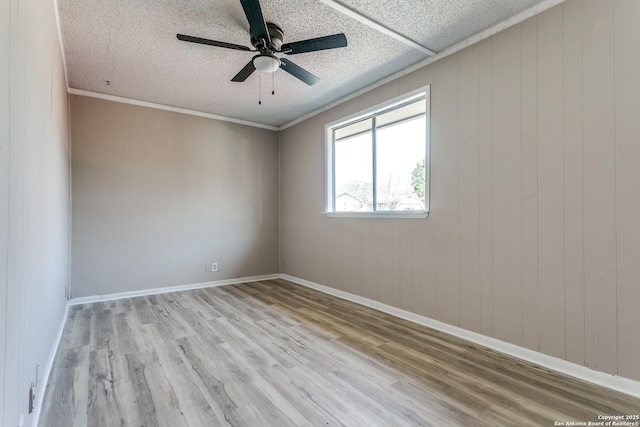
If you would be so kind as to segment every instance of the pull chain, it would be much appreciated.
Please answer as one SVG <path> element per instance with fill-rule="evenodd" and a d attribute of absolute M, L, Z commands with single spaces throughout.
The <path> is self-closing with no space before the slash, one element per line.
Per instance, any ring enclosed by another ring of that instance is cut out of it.
<path fill-rule="evenodd" d="M 270 73 L 272 74 L 272 95 L 275 95 L 275 72 Z"/>
<path fill-rule="evenodd" d="M 259 103 L 257 104 L 261 105 L 262 104 L 261 99 L 261 77 L 262 73 L 260 72 L 258 72 L 259 78 Z"/>

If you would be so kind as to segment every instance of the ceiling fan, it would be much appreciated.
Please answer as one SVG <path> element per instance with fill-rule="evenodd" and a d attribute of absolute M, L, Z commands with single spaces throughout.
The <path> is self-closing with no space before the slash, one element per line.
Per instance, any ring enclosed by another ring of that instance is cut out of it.
<path fill-rule="evenodd" d="M 346 36 L 342 33 L 321 37 L 283 44 L 283 31 L 275 24 L 265 22 L 259 0 L 240 0 L 250 26 L 250 40 L 254 49 L 241 45 L 180 34 L 177 35 L 178 40 L 237 50 L 252 52 L 258 52 L 246 66 L 232 78 L 232 82 L 244 82 L 256 69 L 262 72 L 274 73 L 279 67 L 310 86 L 318 82 L 319 78 L 286 58 L 279 58 L 274 54 L 281 53 L 289 55 L 338 48 L 347 46 Z"/>

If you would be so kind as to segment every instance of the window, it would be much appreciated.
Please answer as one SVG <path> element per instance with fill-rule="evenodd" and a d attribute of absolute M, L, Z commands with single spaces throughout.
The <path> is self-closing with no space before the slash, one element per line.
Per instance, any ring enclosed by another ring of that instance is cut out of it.
<path fill-rule="evenodd" d="M 327 198 L 326 215 L 331 216 L 348 216 L 367 217 L 371 216 L 424 218 L 428 215 L 429 137 L 429 87 L 420 90 L 326 126 L 327 148 Z"/>

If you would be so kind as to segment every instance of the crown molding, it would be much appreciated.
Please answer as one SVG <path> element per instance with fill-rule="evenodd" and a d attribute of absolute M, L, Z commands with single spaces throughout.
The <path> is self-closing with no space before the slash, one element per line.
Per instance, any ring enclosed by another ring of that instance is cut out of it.
<path fill-rule="evenodd" d="M 71 88 L 69 88 L 67 93 L 74 95 L 89 97 L 133 105 L 190 115 L 239 124 L 254 127 L 275 131 L 279 131 L 279 128 L 272 126 L 239 119 L 218 115 L 211 114 L 177 107 L 137 100 L 111 95 L 103 94 L 95 92 Z"/>

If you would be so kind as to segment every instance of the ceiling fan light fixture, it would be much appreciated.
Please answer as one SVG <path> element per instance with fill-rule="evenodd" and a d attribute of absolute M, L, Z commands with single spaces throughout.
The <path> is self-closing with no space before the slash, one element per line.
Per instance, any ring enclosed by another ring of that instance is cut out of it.
<path fill-rule="evenodd" d="M 253 60 L 253 64 L 258 71 L 265 73 L 272 73 L 276 71 L 280 67 L 281 61 L 276 57 L 271 55 L 265 54 L 254 56 Z"/>

